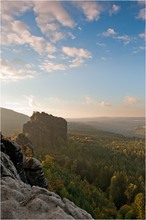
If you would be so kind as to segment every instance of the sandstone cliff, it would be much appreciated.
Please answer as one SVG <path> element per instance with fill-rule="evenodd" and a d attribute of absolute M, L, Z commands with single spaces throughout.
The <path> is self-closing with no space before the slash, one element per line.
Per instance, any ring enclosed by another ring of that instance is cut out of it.
<path fill-rule="evenodd" d="M 47 189 L 37 186 L 32 185 L 32 187 L 28 184 L 24 183 L 21 179 L 16 168 L 8 155 L 4 152 L 0 152 L 1 178 L 0 177 L 1 187 L 1 219 L 59 219 L 92 219 L 91 215 L 85 211 L 78 207 L 72 202 L 65 198 L 63 199 L 58 195 L 53 192 L 47 190 Z M 1 143 L 2 150 L 4 148 L 3 143 Z"/>
<path fill-rule="evenodd" d="M 42 112 L 43 113 L 36 112 L 35 111 L 31 117 L 30 116 L 30 121 L 23 125 L 23 133 L 29 138 L 33 145 L 35 147 L 39 148 L 44 147 L 55 146 L 59 145 L 60 141 L 62 141 L 66 142 L 67 140 L 67 124 L 66 120 L 60 117 L 55 117 L 46 113 Z"/>

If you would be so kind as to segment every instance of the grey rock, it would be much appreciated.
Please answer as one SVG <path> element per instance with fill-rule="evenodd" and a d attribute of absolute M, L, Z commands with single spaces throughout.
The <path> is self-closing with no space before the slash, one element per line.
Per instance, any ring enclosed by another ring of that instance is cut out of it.
<path fill-rule="evenodd" d="M 63 200 L 65 204 L 65 208 L 68 213 L 76 219 L 92 219 L 92 216 L 89 214 L 84 210 L 78 207 L 72 202 L 69 200 L 65 198 Z"/>
<path fill-rule="evenodd" d="M 6 176 L 1 176 L 1 219 L 47 219 L 92 219 L 91 215 L 86 212 L 78 207 L 72 202 L 65 198 L 62 200 L 59 195 L 49 191 L 47 189 L 36 186 L 31 187 L 31 186 L 21 181 L 13 164 L 10 160 L 8 156 L 3 153 L 1 159 L 2 165 L 6 173 L 10 175 Z"/>
<path fill-rule="evenodd" d="M 31 186 L 36 185 L 46 188 L 48 187 L 48 182 L 44 175 L 44 173 L 42 169 L 42 167 L 40 163 L 36 158 L 30 157 L 26 157 L 24 161 L 23 162 L 23 169 L 24 167 L 26 177 L 28 182 Z"/>
<path fill-rule="evenodd" d="M 0 158 L 0 162 L 1 172 L 1 176 L 5 177 L 7 176 L 8 178 L 8 176 L 13 178 L 14 179 L 19 179 L 20 181 L 20 178 L 15 167 L 13 163 L 10 159 L 8 155 L 2 152 L 1 151 Z"/>
<path fill-rule="evenodd" d="M 1 151 L 7 154 L 10 158 L 10 159 L 13 163 L 22 181 L 27 183 L 26 177 L 24 172 L 23 165 L 23 154 L 22 154 L 20 146 L 15 142 L 8 138 L 2 136 L 1 139 L 1 144 L 3 145 L 3 149 L 2 147 Z"/>

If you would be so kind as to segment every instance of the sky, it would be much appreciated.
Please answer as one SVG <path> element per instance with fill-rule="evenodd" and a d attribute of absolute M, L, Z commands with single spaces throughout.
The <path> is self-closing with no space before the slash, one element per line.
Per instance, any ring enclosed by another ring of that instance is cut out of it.
<path fill-rule="evenodd" d="M 133 1 L 66 1 L 59 1 L 27 0 L 23 1 L 1 0 L 1 103 L 1 107 L 8 108 L 31 116 L 34 111 L 47 112 L 47 113 L 66 118 L 78 118 L 107 116 L 112 117 L 144 117 L 145 97 L 145 2 L 141 0 Z"/>

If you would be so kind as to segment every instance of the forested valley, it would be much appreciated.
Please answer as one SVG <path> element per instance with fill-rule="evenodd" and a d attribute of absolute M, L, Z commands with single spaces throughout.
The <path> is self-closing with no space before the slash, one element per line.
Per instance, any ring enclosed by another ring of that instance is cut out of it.
<path fill-rule="evenodd" d="M 51 190 L 59 194 L 62 198 L 65 197 L 71 200 L 78 206 L 84 209 L 92 215 L 96 219 L 145 219 L 145 198 L 144 190 L 145 186 L 145 141 L 146 140 L 134 137 L 127 137 L 112 133 L 100 131 L 86 127 L 85 129 L 77 127 L 79 128 L 68 132 L 68 141 L 66 144 L 60 139 L 60 143 L 58 146 L 49 148 L 43 147 L 36 150 L 36 156 L 41 162 L 46 176 L 49 182 Z"/>

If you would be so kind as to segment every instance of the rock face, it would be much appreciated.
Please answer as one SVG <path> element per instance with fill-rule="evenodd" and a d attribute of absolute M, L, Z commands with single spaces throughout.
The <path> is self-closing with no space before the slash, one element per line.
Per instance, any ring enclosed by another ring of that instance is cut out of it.
<path fill-rule="evenodd" d="M 63 200 L 56 194 L 38 186 L 32 186 L 32 187 L 28 184 L 22 182 L 13 163 L 10 159 L 8 155 L 1 151 L 0 157 L 1 161 L 1 180 L 0 178 L 1 184 L 1 219 L 59 219 L 92 219 L 91 215 L 86 212 L 78 207 L 72 202 L 65 198 Z"/>
<path fill-rule="evenodd" d="M 49 115 L 43 112 L 42 113 L 36 112 L 34 112 L 32 116 L 30 118 L 31 120 L 27 122 L 27 123 L 23 125 L 23 132 L 29 139 L 32 143 L 34 147 L 41 148 L 41 147 L 58 146 L 61 140 L 63 140 L 65 143 L 67 140 L 67 123 L 65 119 L 59 117 L 55 117 L 51 115 Z"/>
<path fill-rule="evenodd" d="M 35 158 L 31 156 L 24 156 L 19 145 L 15 142 L 10 139 L 5 137 L 1 135 L 1 144 L 0 142 L 1 147 L 1 151 L 7 155 L 13 163 L 21 180 L 25 183 L 27 183 L 31 185 L 31 186 L 36 185 L 44 188 L 48 188 L 48 182 L 44 175 L 44 174 L 40 161 Z M 3 174 L 4 167 L 2 167 L 2 176 L 8 176 Z M 9 165 L 8 166 L 11 170 L 11 166 Z M 4 160 L 7 161 L 9 160 Z M 10 163 L 5 163 L 8 164 Z"/>

